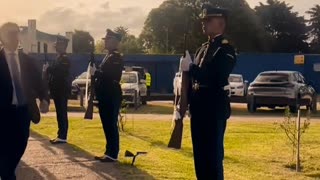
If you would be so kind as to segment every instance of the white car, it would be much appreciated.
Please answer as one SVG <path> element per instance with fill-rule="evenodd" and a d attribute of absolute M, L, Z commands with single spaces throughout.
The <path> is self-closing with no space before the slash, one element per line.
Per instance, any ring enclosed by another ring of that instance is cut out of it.
<path fill-rule="evenodd" d="M 231 96 L 239 96 L 241 97 L 246 96 L 246 84 L 244 80 L 243 81 L 243 76 L 240 74 L 230 74 L 228 81 L 229 79 L 229 81 L 231 93 Z"/>
<path fill-rule="evenodd" d="M 131 104 L 135 104 L 139 105 L 142 104 L 146 104 L 147 90 L 146 83 L 144 79 L 139 79 L 139 75 L 137 71 L 123 71 L 122 74 L 121 81 L 121 85 L 123 98 L 127 103 Z"/>
<path fill-rule="evenodd" d="M 174 95 L 180 95 L 181 91 L 182 78 L 182 74 L 181 72 L 177 72 L 175 75 L 173 82 L 173 91 Z"/>

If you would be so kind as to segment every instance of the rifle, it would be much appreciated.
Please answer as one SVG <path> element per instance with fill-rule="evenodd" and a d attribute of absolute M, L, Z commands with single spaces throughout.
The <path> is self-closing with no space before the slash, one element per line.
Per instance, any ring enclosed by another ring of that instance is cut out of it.
<path fill-rule="evenodd" d="M 179 97 L 177 92 L 176 92 L 174 109 L 175 111 L 177 110 L 180 114 L 181 118 L 175 120 L 175 124 L 168 146 L 170 148 L 181 149 L 182 138 L 183 132 L 183 119 L 188 108 L 188 95 L 189 79 L 188 72 L 182 72 L 182 77 L 181 75 L 182 80 L 181 85 L 181 92 Z M 186 57 L 187 45 L 187 34 L 185 34 L 184 37 L 184 53 L 183 57 Z"/>
<path fill-rule="evenodd" d="M 89 64 L 89 67 L 87 73 L 89 73 L 87 77 L 89 77 L 90 76 L 90 87 L 87 87 L 87 92 L 90 92 L 88 101 L 88 105 L 85 114 L 84 119 L 91 120 L 93 119 L 93 115 L 94 103 L 93 103 L 95 95 L 95 79 L 94 75 L 90 75 L 90 70 L 91 68 L 95 67 L 95 63 L 94 50 L 94 41 L 93 39 L 90 43 L 92 47 Z M 87 84 L 89 81 L 89 79 L 87 78 Z"/>
<path fill-rule="evenodd" d="M 45 42 L 43 46 L 44 54 L 44 63 L 43 67 L 42 76 L 43 80 L 48 81 L 48 74 L 47 70 L 45 70 L 44 66 L 48 65 L 49 61 L 48 63 L 47 52 L 47 47 L 48 47 L 46 43 Z"/>

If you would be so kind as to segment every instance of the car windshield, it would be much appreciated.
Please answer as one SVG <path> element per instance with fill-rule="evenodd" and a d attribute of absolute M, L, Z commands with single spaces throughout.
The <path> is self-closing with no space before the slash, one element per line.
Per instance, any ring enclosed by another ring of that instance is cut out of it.
<path fill-rule="evenodd" d="M 266 74 L 261 74 L 257 77 L 256 82 L 288 82 L 289 80 L 289 76 L 288 74 L 278 73 L 264 73 Z"/>
<path fill-rule="evenodd" d="M 137 83 L 137 79 L 136 74 L 130 73 L 123 73 L 121 78 L 121 82 L 124 83 Z"/>
<path fill-rule="evenodd" d="M 78 79 L 86 79 L 87 77 L 87 72 L 83 72 L 79 77 L 78 75 Z"/>
<path fill-rule="evenodd" d="M 243 82 L 242 77 L 238 76 L 230 76 L 228 80 L 230 81 L 228 82 L 242 82 L 242 80 Z"/>

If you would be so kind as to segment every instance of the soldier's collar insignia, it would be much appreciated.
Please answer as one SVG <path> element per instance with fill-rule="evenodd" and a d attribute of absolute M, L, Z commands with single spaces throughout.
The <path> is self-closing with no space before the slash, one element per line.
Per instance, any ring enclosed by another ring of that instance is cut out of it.
<path fill-rule="evenodd" d="M 222 42 L 222 44 L 229 44 L 229 41 L 225 39 L 223 39 Z"/>

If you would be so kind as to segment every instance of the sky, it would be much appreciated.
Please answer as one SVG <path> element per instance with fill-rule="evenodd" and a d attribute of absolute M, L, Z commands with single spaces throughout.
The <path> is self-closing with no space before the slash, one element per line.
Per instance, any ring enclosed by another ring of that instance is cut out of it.
<path fill-rule="evenodd" d="M 139 35 L 143 27 L 146 18 L 151 9 L 159 6 L 164 0 L 84 0 L 0 0 L 1 4 L 0 9 L 0 24 L 9 21 L 15 22 L 22 26 L 26 26 L 28 19 L 37 19 L 37 29 L 41 31 L 53 34 L 63 34 L 68 31 L 72 31 L 76 29 L 88 31 L 96 38 L 100 38 L 104 36 L 107 28 L 113 29 L 114 28 L 121 25 L 129 28 L 131 34 Z M 284 0 L 288 3 L 294 6 L 294 10 L 299 12 L 302 15 L 306 15 L 303 13 L 316 4 L 320 4 L 320 0 Z M 250 6 L 254 7 L 259 4 L 260 0 L 247 0 Z M 265 2 L 265 0 L 260 1 Z"/>

